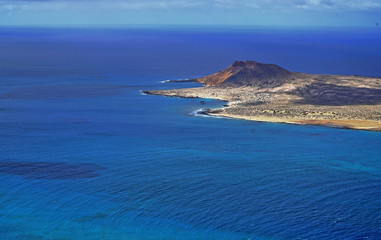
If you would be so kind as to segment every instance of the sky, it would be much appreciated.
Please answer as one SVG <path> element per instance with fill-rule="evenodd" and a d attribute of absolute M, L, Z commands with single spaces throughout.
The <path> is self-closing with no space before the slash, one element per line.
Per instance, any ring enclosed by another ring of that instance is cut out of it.
<path fill-rule="evenodd" d="M 258 26 L 305 27 L 316 26 L 351 27 L 381 27 L 381 0 L 0 0 L 0 26 L 102 26 L 147 25 L 227 25 Z"/>

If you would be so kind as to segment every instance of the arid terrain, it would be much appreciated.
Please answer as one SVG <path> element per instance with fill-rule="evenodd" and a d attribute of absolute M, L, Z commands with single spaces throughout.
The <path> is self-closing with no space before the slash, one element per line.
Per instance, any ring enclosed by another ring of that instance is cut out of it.
<path fill-rule="evenodd" d="M 283 68 L 273 64 L 265 64 L 252 61 L 236 61 L 235 63 L 220 72 L 201 78 L 192 79 L 196 82 L 203 83 L 203 87 L 180 89 L 144 91 L 148 94 L 192 98 L 212 98 L 229 102 L 225 107 L 217 109 L 205 109 L 205 114 L 259 121 L 279 122 L 299 124 L 311 124 L 367 130 L 381 131 L 381 78 L 374 78 L 358 76 L 330 75 L 325 75 L 290 72 Z"/>

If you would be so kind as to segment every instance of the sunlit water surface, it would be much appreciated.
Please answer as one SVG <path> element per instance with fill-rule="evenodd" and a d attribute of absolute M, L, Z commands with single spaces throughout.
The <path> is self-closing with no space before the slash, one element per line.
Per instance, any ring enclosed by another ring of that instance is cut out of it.
<path fill-rule="evenodd" d="M 162 29 L 150 30 L 98 30 L 0 29 L 0 239 L 51 240 L 138 239 L 201 239 L 267 239 L 271 240 L 306 239 L 381 239 L 381 133 L 310 126 L 302 126 L 189 116 L 192 111 L 204 107 L 219 107 L 223 102 L 208 100 L 202 106 L 199 99 L 182 99 L 140 95 L 141 89 L 177 88 L 197 86 L 191 83 L 177 83 L 161 84 L 162 80 L 199 77 L 220 70 L 237 59 L 276 63 L 292 71 L 356 75 L 381 76 L 381 33 L 379 29 L 359 30 L 225 30 L 217 29 L 191 30 Z"/>

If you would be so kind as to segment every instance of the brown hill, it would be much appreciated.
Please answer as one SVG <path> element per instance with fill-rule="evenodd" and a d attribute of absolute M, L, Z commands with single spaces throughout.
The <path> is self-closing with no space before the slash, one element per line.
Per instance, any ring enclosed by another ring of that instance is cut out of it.
<path fill-rule="evenodd" d="M 246 86 L 269 87 L 276 86 L 284 83 L 293 78 L 294 74 L 283 68 L 274 64 L 267 64 L 261 63 L 254 61 L 237 61 L 225 69 L 214 74 L 199 78 L 198 78 L 193 81 L 205 84 L 207 86 L 230 86 L 234 87 L 241 86 Z"/>

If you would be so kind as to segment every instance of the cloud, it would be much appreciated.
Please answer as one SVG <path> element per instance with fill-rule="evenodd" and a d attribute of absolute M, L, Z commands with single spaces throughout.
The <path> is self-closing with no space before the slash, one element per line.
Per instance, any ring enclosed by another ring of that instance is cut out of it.
<path fill-rule="evenodd" d="M 255 2 L 258 7 L 265 9 L 269 7 L 272 8 L 295 9 L 305 9 L 319 11 L 333 10 L 346 11 L 358 11 L 377 10 L 381 10 L 381 0 L 360 0 L 362 1 L 356 0 L 259 0 L 257 1 L 254 0 L 246 2 Z"/>
<path fill-rule="evenodd" d="M 206 5 L 204 1 L 190 0 L 166 0 L 162 1 L 160 0 L 154 1 L 140 0 L 119 0 L 99 1 L 100 6 L 107 8 L 118 8 L 135 10 L 142 9 L 197 9 L 205 7 Z"/>
<path fill-rule="evenodd" d="M 0 12 L 27 11 L 50 10 L 77 9 L 108 9 L 141 10 L 186 9 L 201 10 L 210 9 L 208 10 L 219 9 L 235 9 L 242 10 L 259 9 L 264 11 L 269 10 L 291 10 L 300 9 L 314 11 L 337 11 L 341 12 L 350 11 L 381 11 L 381 0 L 292 0 L 0 0 Z"/>

